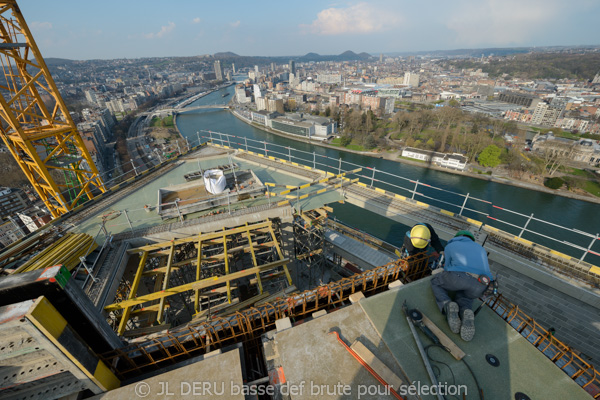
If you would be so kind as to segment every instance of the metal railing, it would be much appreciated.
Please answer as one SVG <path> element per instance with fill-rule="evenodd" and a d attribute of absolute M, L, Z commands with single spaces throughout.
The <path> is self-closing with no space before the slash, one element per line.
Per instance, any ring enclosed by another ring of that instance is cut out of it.
<path fill-rule="evenodd" d="M 493 202 L 473 196 L 469 193 L 465 194 L 438 187 L 373 167 L 368 167 L 325 155 L 296 149 L 290 147 L 223 133 L 203 130 L 209 136 L 201 136 L 206 140 L 235 149 L 239 149 L 281 159 L 337 174 L 344 173 L 359 167 L 363 168 L 363 172 L 355 175 L 371 187 L 377 186 L 393 193 L 415 200 L 419 200 L 459 215 L 473 218 L 511 233 L 520 238 L 527 234 L 531 238 L 543 238 L 549 243 L 560 246 L 564 252 L 583 261 L 589 255 L 600 257 L 600 250 L 593 249 L 600 237 L 599 233 L 593 234 L 535 217 L 533 213 L 527 214 L 514 211 Z"/>
<path fill-rule="evenodd" d="M 196 149 L 202 144 L 210 142 L 231 148 L 273 157 L 293 163 L 336 174 L 347 173 L 358 168 L 363 168 L 362 172 L 353 174 L 370 187 L 385 188 L 386 192 L 419 201 L 450 211 L 459 216 L 469 217 L 507 231 L 520 238 L 527 234 L 530 241 L 545 239 L 547 247 L 559 246 L 564 253 L 583 261 L 589 254 L 600 258 L 600 252 L 593 247 L 598 244 L 599 235 L 564 226 L 535 217 L 533 213 L 529 214 L 521 213 L 468 194 L 464 194 L 438 187 L 373 167 L 365 167 L 358 164 L 324 155 L 266 142 L 219 132 L 203 130 L 196 132 L 196 140 L 187 140 L 180 154 L 185 154 Z M 148 207 L 120 210 L 122 221 L 115 221 L 106 227 L 126 225 L 132 230 L 138 225 L 150 222 L 162 223 L 160 216 L 150 215 L 146 218 L 132 219 L 129 214 L 140 210 L 149 211 Z M 135 169 L 112 178 L 110 182 L 119 185 L 143 174 Z M 169 160 L 160 158 L 156 168 L 178 158 L 175 157 Z M 268 196 L 269 203 L 279 201 L 276 197 Z M 177 208 L 176 201 L 171 204 Z M 131 161 L 138 160 L 143 158 L 139 157 Z M 245 206 L 243 201 L 238 205 Z M 485 211 L 486 208 L 495 214 Z"/>

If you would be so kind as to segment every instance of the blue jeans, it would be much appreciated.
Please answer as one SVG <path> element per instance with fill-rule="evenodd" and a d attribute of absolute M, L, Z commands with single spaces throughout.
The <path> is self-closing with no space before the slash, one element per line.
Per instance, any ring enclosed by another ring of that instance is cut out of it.
<path fill-rule="evenodd" d="M 461 317 L 464 310 L 472 308 L 473 299 L 480 298 L 487 286 L 479 282 L 476 278 L 471 276 L 464 272 L 444 271 L 431 278 L 431 285 L 439 310 L 443 311 L 445 304 L 452 300 L 447 291 L 455 292 L 455 297 L 454 301 L 458 304 Z"/>

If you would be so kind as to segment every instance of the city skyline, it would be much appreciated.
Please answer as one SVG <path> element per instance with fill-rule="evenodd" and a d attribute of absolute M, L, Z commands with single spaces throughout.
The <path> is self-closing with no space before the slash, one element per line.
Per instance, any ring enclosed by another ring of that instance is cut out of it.
<path fill-rule="evenodd" d="M 364 2 L 328 2 L 307 1 L 301 4 L 266 2 L 250 9 L 240 1 L 202 3 L 180 1 L 167 10 L 162 3 L 151 0 L 140 4 L 110 1 L 99 3 L 64 1 L 59 6 L 38 0 L 19 3 L 24 16 L 44 56 L 79 60 L 152 57 L 191 56 L 229 51 L 242 55 L 271 56 L 297 56 L 312 52 L 323 54 L 339 54 L 346 50 L 375 54 L 384 53 L 497 47 L 593 45 L 600 35 L 600 28 L 594 20 L 600 13 L 600 4 L 590 0 L 567 4 L 559 0 L 544 1 L 536 0 L 479 1 L 465 0 L 436 6 L 387 0 Z"/>

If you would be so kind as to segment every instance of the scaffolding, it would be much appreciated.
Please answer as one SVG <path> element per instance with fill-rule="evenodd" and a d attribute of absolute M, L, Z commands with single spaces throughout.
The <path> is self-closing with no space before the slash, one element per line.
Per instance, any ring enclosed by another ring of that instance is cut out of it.
<path fill-rule="evenodd" d="M 130 254 L 140 256 L 131 282 L 126 279 L 122 282 L 117 294 L 117 302 L 105 307 L 105 311 L 111 312 L 118 321 L 117 334 L 122 335 L 128 330 L 141 329 L 138 334 L 145 334 L 152 330 L 158 330 L 193 319 L 207 317 L 219 308 L 224 308 L 257 295 L 268 295 L 264 290 L 264 282 L 285 278 L 279 286 L 292 286 L 292 280 L 287 266 L 290 260 L 284 257 L 280 244 L 278 221 L 267 221 L 255 224 L 250 224 L 211 233 L 202 233 L 193 236 L 140 247 L 128 250 Z M 152 288 L 141 295 L 140 289 L 142 282 L 145 289 Z M 231 286 L 234 281 L 239 283 L 238 287 Z"/>
<path fill-rule="evenodd" d="M 205 321 L 194 322 L 158 335 L 147 341 L 132 344 L 120 349 L 104 353 L 102 358 L 120 378 L 130 378 L 144 373 L 158 370 L 164 367 L 238 342 L 253 343 L 260 339 L 260 335 L 274 328 L 276 319 L 287 317 L 295 319 L 302 319 L 321 309 L 332 309 L 345 305 L 350 295 L 361 291 L 367 295 L 377 293 L 386 289 L 388 284 L 398 279 L 407 283 L 429 274 L 428 257 L 414 261 L 414 265 L 410 265 L 411 260 L 399 260 L 371 270 L 296 294 L 284 295 L 272 301 L 260 303 L 225 317 L 218 317 Z"/>
<path fill-rule="evenodd" d="M 294 245 L 295 257 L 297 261 L 297 268 L 299 275 L 308 279 L 307 288 L 313 287 L 318 284 L 322 283 L 326 268 L 327 261 L 325 256 L 326 252 L 324 247 L 326 243 L 323 236 L 323 229 L 321 224 L 327 217 L 327 208 L 322 208 L 296 214 L 294 220 Z M 297 285 L 299 283 L 297 278 Z"/>

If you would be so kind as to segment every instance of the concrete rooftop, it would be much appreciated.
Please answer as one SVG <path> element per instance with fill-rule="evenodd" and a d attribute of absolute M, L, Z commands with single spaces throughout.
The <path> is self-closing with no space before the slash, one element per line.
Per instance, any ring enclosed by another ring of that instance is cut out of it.
<path fill-rule="evenodd" d="M 337 330 L 348 345 L 358 340 L 368 348 L 385 364 L 406 382 L 413 382 L 422 386 L 431 384 L 413 337 L 401 308 L 406 299 L 409 308 L 418 308 L 428 317 L 467 354 L 464 359 L 473 371 L 486 399 L 513 399 L 518 392 L 524 393 L 532 399 L 589 399 L 589 395 L 582 388 L 516 331 L 489 308 L 484 307 L 476 318 L 476 335 L 472 342 L 463 342 L 458 335 L 450 332 L 445 320 L 436 307 L 428 278 L 364 299 L 352 305 L 273 335 L 274 351 L 278 356 L 275 362 L 279 362 L 290 385 L 300 385 L 305 381 L 305 387 L 329 388 L 331 394 L 323 393 L 315 397 L 306 389 L 302 395 L 292 396 L 292 399 L 354 399 L 371 385 L 380 385 L 343 347 L 329 331 Z M 478 398 L 476 383 L 463 362 L 456 360 L 442 349 L 433 347 L 428 350 L 431 359 L 441 362 L 431 362 L 440 382 L 445 382 L 449 385 L 465 385 L 468 398 Z M 370 399 L 392 398 L 388 395 L 362 393 L 361 398 Z M 350 386 L 349 395 L 334 391 L 337 383 Z M 499 366 L 495 367 L 486 362 L 486 354 L 491 354 L 499 360 Z M 417 331 L 425 348 L 432 343 L 422 332 Z M 422 393 L 422 399 L 433 399 L 437 397 Z"/>
<path fill-rule="evenodd" d="M 193 155 L 189 156 L 177 167 L 157 177 L 149 183 L 128 195 L 101 212 L 90 217 L 80 222 L 74 231 L 96 235 L 99 231 L 101 220 L 101 215 L 113 210 L 119 211 L 127 210 L 127 215 L 131 221 L 134 229 L 152 227 L 160 224 L 174 221 L 174 219 L 163 221 L 154 208 L 149 213 L 144 209 L 144 205 L 156 206 L 158 201 L 158 189 L 186 183 L 184 174 L 201 169 L 205 169 L 215 166 L 229 163 L 228 157 L 224 155 L 214 155 L 214 149 L 209 148 L 200 150 Z M 285 172 L 276 171 L 271 167 L 262 166 L 236 157 L 232 157 L 233 161 L 240 165 L 240 170 L 252 169 L 260 180 L 264 183 L 268 182 L 280 185 L 288 185 L 297 186 L 311 181 L 311 179 L 302 177 Z M 311 196 L 298 202 L 302 209 L 312 209 L 317 208 L 340 199 L 340 191 L 334 191 Z M 120 233 L 131 229 L 124 213 L 117 218 L 106 223 L 107 231 L 113 234 Z M 251 199 L 238 203 L 231 207 L 249 207 L 269 203 L 269 198 L 262 196 L 256 199 Z M 327 187 L 323 183 L 298 191 L 300 196 Z M 203 215 L 207 212 L 200 212 L 187 215 L 186 220 Z M 284 187 L 268 188 L 273 192 L 279 192 L 285 189 Z M 290 199 L 292 205 L 296 206 L 297 200 Z M 270 200 L 275 201 L 283 201 L 278 197 Z M 104 237 L 100 234 L 99 242 L 103 241 Z M 218 208 L 223 210 L 228 206 Z"/>

